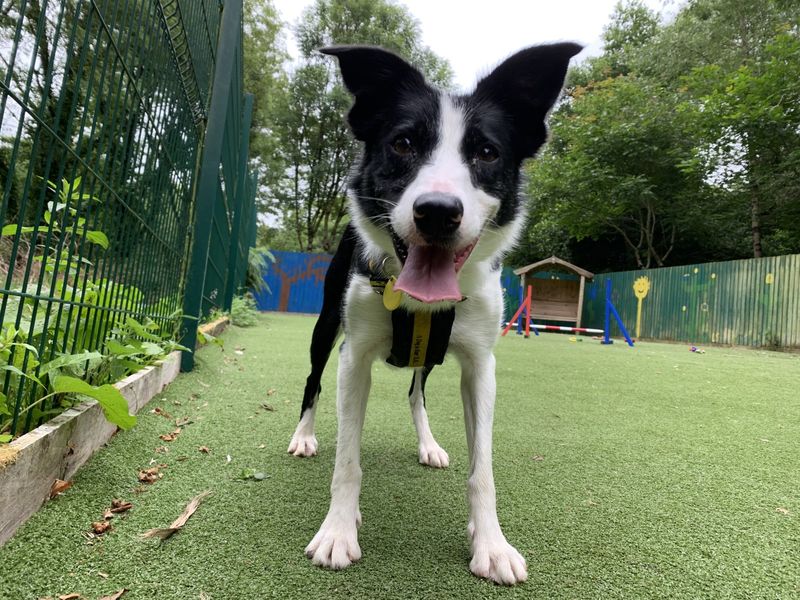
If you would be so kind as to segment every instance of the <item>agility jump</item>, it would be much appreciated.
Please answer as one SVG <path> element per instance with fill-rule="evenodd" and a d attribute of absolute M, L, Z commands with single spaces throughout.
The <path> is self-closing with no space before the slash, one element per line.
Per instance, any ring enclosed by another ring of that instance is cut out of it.
<path fill-rule="evenodd" d="M 589 328 L 548 325 L 531 323 L 532 313 L 532 286 L 528 285 L 526 295 L 520 306 L 512 318 L 506 325 L 501 335 L 505 336 L 516 323 L 518 335 L 523 335 L 523 321 L 524 323 L 524 336 L 527 340 L 530 336 L 530 331 L 532 326 L 535 335 L 539 336 L 539 330 L 578 333 L 589 333 L 598 334 L 603 336 L 602 344 L 613 344 L 609 334 L 610 328 L 610 319 L 612 315 L 616 321 L 628 345 L 633 347 L 634 343 L 630 337 L 618 313 L 611 300 L 611 279 L 606 279 L 606 288 L 604 330 Z"/>

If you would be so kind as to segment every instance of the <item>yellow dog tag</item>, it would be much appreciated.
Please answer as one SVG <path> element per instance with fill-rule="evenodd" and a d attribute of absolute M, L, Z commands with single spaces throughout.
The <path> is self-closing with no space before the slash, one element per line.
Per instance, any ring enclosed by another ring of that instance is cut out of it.
<path fill-rule="evenodd" d="M 394 290 L 394 284 L 396 281 L 396 277 L 391 277 L 386 284 L 383 294 L 383 303 L 385 308 L 390 311 L 396 310 L 400 305 L 403 292 Z"/>

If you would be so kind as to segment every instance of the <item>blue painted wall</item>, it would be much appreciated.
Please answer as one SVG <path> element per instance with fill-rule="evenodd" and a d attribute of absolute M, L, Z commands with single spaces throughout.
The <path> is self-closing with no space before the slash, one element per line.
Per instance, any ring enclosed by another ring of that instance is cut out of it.
<path fill-rule="evenodd" d="M 259 310 L 308 313 L 317 314 L 322 308 L 324 277 L 331 260 L 332 255 L 281 251 L 274 251 L 275 261 L 264 278 L 273 293 L 256 294 L 256 300 Z M 504 267 L 501 274 L 501 283 L 504 289 L 505 311 L 506 320 L 510 318 L 519 306 L 519 279 L 510 267 Z"/>
<path fill-rule="evenodd" d="M 281 251 L 274 251 L 275 261 L 264 278 L 272 293 L 256 294 L 258 310 L 309 313 L 319 313 L 322 307 L 324 278 L 331 260 L 332 255 Z"/>

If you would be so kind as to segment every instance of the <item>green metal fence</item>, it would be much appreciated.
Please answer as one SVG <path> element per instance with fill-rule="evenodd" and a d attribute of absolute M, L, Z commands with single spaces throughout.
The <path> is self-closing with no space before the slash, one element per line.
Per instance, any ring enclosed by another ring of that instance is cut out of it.
<path fill-rule="evenodd" d="M 49 414 L 45 404 L 28 411 L 36 393 L 21 373 L 34 373 L 55 358 L 103 348 L 127 316 L 178 335 L 187 347 L 195 347 L 197 320 L 215 307 L 229 309 L 233 294 L 243 285 L 248 249 L 255 240 L 254 180 L 247 167 L 249 125 L 253 99 L 242 92 L 242 0 L 0 0 L 0 222 L 3 228 L 0 243 L 0 412 L 13 413 L 12 433 L 27 430 Z M 186 353 L 182 367 L 192 368 L 192 353 Z"/>
<path fill-rule="evenodd" d="M 587 285 L 582 322 L 588 327 L 603 327 L 604 282 L 609 278 L 612 283 L 612 299 L 630 334 L 636 338 L 681 341 L 693 344 L 719 344 L 779 348 L 800 348 L 800 255 L 783 256 L 710 263 L 658 269 L 620 272 L 598 275 Z M 620 335 L 617 326 L 612 324 L 612 335 Z"/>

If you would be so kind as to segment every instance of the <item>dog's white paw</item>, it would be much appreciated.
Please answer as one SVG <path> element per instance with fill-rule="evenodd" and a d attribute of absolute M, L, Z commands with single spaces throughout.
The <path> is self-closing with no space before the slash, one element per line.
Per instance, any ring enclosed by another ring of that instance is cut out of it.
<path fill-rule="evenodd" d="M 476 575 L 503 585 L 514 585 L 527 580 L 527 567 L 526 562 L 522 555 L 502 537 L 498 539 L 478 541 L 473 542 L 473 555 L 470 565 L 470 570 Z"/>
<path fill-rule="evenodd" d="M 449 457 L 446 451 L 434 441 L 429 444 L 419 444 L 419 460 L 420 464 L 426 465 L 437 468 L 444 468 L 449 466 Z"/>
<path fill-rule="evenodd" d="M 316 565 L 336 570 L 344 569 L 361 558 L 361 552 L 357 537 L 357 525 L 361 522 L 360 512 L 352 522 L 346 523 L 341 520 L 326 518 L 320 529 L 305 549 L 305 553 L 312 561 Z"/>
<path fill-rule="evenodd" d="M 314 434 L 306 434 L 302 432 L 296 431 L 292 437 L 287 452 L 298 457 L 310 457 L 317 454 L 317 440 Z"/>

